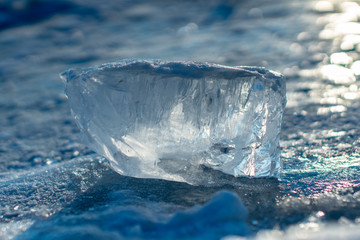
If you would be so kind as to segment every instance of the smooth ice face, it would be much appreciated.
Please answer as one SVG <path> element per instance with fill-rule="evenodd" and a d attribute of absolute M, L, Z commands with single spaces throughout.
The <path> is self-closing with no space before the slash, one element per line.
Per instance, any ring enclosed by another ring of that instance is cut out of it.
<path fill-rule="evenodd" d="M 61 75 L 66 81 L 66 91 L 72 112 L 85 140 L 91 148 L 107 158 L 115 170 L 121 174 L 135 177 L 150 178 L 158 178 L 200 184 L 210 180 L 201 177 L 203 169 L 213 169 L 235 176 L 266 177 L 278 177 L 281 169 L 279 138 L 282 116 L 286 101 L 285 81 L 280 74 L 256 67 L 230 67 L 205 63 L 183 62 L 171 62 L 155 60 L 126 60 L 81 70 L 69 70 Z"/>

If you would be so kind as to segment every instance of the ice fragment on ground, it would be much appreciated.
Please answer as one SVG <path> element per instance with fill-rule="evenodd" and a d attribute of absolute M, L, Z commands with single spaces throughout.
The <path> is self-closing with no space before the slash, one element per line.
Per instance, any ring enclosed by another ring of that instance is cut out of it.
<path fill-rule="evenodd" d="M 285 81 L 280 74 L 257 67 L 230 67 L 206 63 L 184 62 L 171 62 L 156 60 L 124 60 L 119 62 L 106 64 L 96 67 L 76 70 L 71 69 L 61 75 L 66 81 L 66 91 L 72 112 L 85 140 L 92 149 L 109 159 L 113 168 L 121 174 L 135 177 L 152 178 L 159 178 L 192 183 L 198 183 L 199 166 L 202 165 L 235 176 L 250 176 L 255 177 L 278 176 L 281 168 L 280 159 L 279 137 L 282 115 L 286 103 L 285 88 Z"/>

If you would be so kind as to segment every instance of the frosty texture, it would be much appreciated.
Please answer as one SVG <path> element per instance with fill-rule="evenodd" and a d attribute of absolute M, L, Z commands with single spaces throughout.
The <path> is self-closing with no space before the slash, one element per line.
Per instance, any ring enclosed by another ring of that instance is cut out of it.
<path fill-rule="evenodd" d="M 216 170 L 235 176 L 268 177 L 277 177 L 281 170 L 279 139 L 282 115 L 286 103 L 285 82 L 281 75 L 261 68 L 253 67 L 230 67 L 205 63 L 183 62 L 170 62 L 155 60 L 126 60 L 81 70 L 69 70 L 61 75 L 66 81 L 66 91 L 72 112 L 87 144 L 110 161 L 113 168 L 121 174 L 135 177 L 150 178 L 159 178 L 200 184 L 210 179 L 201 179 L 202 172 L 207 169 Z"/>

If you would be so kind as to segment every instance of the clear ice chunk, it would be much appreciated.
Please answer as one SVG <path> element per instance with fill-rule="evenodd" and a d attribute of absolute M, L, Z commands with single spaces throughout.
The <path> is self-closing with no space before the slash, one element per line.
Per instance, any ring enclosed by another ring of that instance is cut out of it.
<path fill-rule="evenodd" d="M 206 63 L 184 62 L 175 62 L 156 60 L 140 60 L 132 59 L 84 69 L 70 69 L 61 75 L 66 82 L 66 92 L 73 115 L 88 146 L 109 160 L 113 169 L 124 175 L 143 178 L 157 178 L 199 184 L 210 179 L 200 177 L 205 169 L 217 170 L 233 176 L 264 177 L 278 177 L 281 170 L 279 139 L 282 116 L 286 101 L 285 81 L 281 74 L 258 67 L 231 67 Z"/>

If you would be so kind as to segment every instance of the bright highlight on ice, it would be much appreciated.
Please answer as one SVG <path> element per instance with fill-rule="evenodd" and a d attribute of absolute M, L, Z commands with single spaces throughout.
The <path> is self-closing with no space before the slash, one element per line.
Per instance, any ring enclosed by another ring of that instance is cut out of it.
<path fill-rule="evenodd" d="M 171 62 L 156 60 L 125 60 L 81 70 L 69 70 L 62 75 L 66 80 L 66 91 L 73 114 L 89 146 L 110 161 L 113 168 L 121 174 L 140 178 L 158 178 L 198 184 L 203 184 L 196 175 L 201 174 L 200 165 L 235 176 L 264 177 L 278 177 L 281 169 L 279 139 L 282 115 L 286 103 L 285 88 L 285 81 L 281 75 L 258 67 L 230 67 L 213 64 L 188 62 Z"/>

